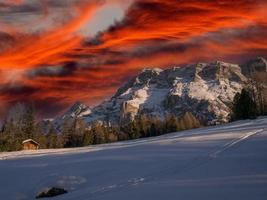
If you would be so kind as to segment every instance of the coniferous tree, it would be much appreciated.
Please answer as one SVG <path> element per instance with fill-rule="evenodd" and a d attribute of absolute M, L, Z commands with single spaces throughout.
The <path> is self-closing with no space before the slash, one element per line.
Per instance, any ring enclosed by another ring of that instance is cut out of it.
<path fill-rule="evenodd" d="M 154 136 L 158 135 L 158 133 L 156 128 L 156 124 L 152 122 L 150 126 L 149 134 L 151 138 L 151 136 Z"/>
<path fill-rule="evenodd" d="M 135 139 L 140 138 L 141 134 L 140 133 L 140 127 L 139 127 L 140 125 L 139 124 L 140 120 L 136 118 L 125 127 L 124 128 L 124 132 L 127 133 L 130 139 Z"/>
<path fill-rule="evenodd" d="M 145 115 L 141 115 L 138 119 L 138 128 L 140 131 L 140 137 L 149 137 L 149 133 L 150 125 L 149 117 Z"/>
<path fill-rule="evenodd" d="M 172 114 L 168 114 L 165 119 L 165 132 L 174 132 L 178 130 L 178 121 L 176 117 L 177 116 L 175 116 Z"/>
<path fill-rule="evenodd" d="M 58 139 L 57 137 L 57 133 L 53 125 L 51 125 L 48 132 L 46 136 L 46 147 L 49 148 L 58 148 L 58 144 L 57 139 Z"/>
<path fill-rule="evenodd" d="M 92 145 L 94 142 L 94 138 L 93 134 L 91 130 L 85 130 L 85 133 L 84 131 L 82 142 L 83 140 L 83 146 L 85 146 Z"/>
<path fill-rule="evenodd" d="M 48 148 L 47 145 L 47 133 L 49 132 L 50 128 L 52 125 L 52 123 L 45 124 L 43 123 L 45 122 L 41 121 L 37 123 L 36 122 L 35 129 L 34 137 L 33 139 L 39 143 L 39 149 L 43 149 Z"/>
<path fill-rule="evenodd" d="M 72 138 L 73 133 L 74 135 L 75 128 L 75 124 L 73 119 L 65 119 L 63 123 L 61 136 L 62 138 L 62 146 L 66 148 L 71 147 L 73 147 Z"/>
<path fill-rule="evenodd" d="M 85 133 L 86 127 L 86 123 L 81 119 L 77 119 L 73 122 L 75 123 L 74 128 L 75 126 L 74 130 L 74 134 L 73 132 L 72 139 L 74 144 L 72 144 L 76 147 L 80 147 L 83 146 L 83 137 Z"/>
<path fill-rule="evenodd" d="M 240 92 L 242 93 L 237 93 L 234 98 L 233 107 L 233 114 L 234 119 L 242 119 L 255 118 L 257 115 L 257 105 L 252 96 L 251 93 L 244 89 Z"/>
<path fill-rule="evenodd" d="M 22 126 L 21 128 L 23 137 L 26 139 L 31 138 L 33 139 L 35 136 L 34 137 L 35 129 L 35 124 L 34 109 L 32 105 L 31 106 L 27 106 L 25 109 L 25 111 L 22 115 Z"/>
<path fill-rule="evenodd" d="M 6 120 L 4 126 L 4 133 L 7 139 L 9 146 L 8 151 L 13 151 L 20 150 L 21 141 L 23 140 L 21 134 L 22 116 L 24 112 L 24 106 L 21 104 L 17 104 L 11 108 L 9 112 Z"/>
<path fill-rule="evenodd" d="M 71 119 L 65 121 L 63 127 L 62 135 L 64 143 L 64 147 L 81 147 L 83 144 L 83 133 L 84 135 L 86 125 L 85 124 L 82 120 L 78 119 Z"/>
<path fill-rule="evenodd" d="M 92 126 L 93 140 L 93 144 L 102 144 L 106 142 L 105 139 L 105 131 L 102 124 L 98 122 L 94 122 Z"/>

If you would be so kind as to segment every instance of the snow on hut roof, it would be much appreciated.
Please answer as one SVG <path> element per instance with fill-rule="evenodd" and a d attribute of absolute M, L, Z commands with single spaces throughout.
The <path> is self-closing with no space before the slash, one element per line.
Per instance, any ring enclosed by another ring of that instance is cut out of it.
<path fill-rule="evenodd" d="M 28 142 L 32 142 L 38 145 L 40 144 L 32 139 L 28 139 L 26 140 L 25 140 L 21 143 L 23 144 Z"/>

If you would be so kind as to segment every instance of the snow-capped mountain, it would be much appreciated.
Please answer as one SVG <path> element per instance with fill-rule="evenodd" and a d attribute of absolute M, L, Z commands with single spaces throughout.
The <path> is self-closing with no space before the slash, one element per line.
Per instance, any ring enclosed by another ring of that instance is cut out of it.
<path fill-rule="evenodd" d="M 78 118 L 82 118 L 86 116 L 91 114 L 91 108 L 88 106 L 80 102 L 76 102 L 66 113 L 61 116 L 56 118 L 53 121 L 52 119 L 52 123 L 57 130 L 60 131 L 65 120 L 66 121 L 72 120 Z M 45 124 L 51 124 L 51 119 L 50 121 Z M 45 127 L 48 125 L 44 125 Z"/>
<path fill-rule="evenodd" d="M 113 97 L 97 106 L 92 109 L 80 103 L 76 103 L 69 111 L 59 118 L 55 119 L 55 124 L 60 125 L 65 119 L 78 117 L 82 119 L 89 124 L 94 121 L 98 121 L 116 125 L 124 124 L 134 119 L 135 116 L 143 114 L 151 116 L 157 116 L 163 118 L 168 114 L 172 114 L 178 117 L 182 117 L 186 113 L 190 113 L 195 117 L 206 124 L 210 124 L 228 122 L 230 118 L 231 107 L 233 99 L 236 93 L 241 91 L 248 80 L 248 75 L 252 68 L 257 71 L 267 71 L 267 62 L 263 58 L 259 58 L 243 66 L 217 61 L 213 63 L 199 63 L 182 67 L 175 67 L 163 70 L 157 68 L 149 69 L 145 69 L 139 74 L 119 89 Z"/>
<path fill-rule="evenodd" d="M 91 114 L 91 110 L 89 106 L 87 106 L 84 104 L 80 102 L 76 102 L 76 103 L 60 118 L 64 120 L 70 118 L 83 117 L 87 115 Z"/>

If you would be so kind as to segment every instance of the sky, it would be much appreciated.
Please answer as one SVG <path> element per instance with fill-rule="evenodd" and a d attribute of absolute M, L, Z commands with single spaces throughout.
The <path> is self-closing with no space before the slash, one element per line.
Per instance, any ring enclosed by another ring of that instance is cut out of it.
<path fill-rule="evenodd" d="M 43 118 L 50 118 L 63 112 L 76 101 L 81 101 L 90 106 L 94 106 L 111 97 L 117 89 L 144 68 L 182 66 L 186 64 L 200 62 L 211 62 L 217 60 L 235 63 L 242 63 L 252 58 L 260 56 L 267 58 L 267 0 L 261 0 L 103 0 L 0 0 L 0 118 L 3 119 L 9 108 L 17 102 L 33 103 L 39 116 Z"/>

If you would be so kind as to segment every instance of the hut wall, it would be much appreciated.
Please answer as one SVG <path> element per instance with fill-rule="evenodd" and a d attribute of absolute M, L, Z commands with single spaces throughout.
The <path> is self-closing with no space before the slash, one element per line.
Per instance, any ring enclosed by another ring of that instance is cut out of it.
<path fill-rule="evenodd" d="M 23 145 L 23 149 L 26 150 L 37 150 L 38 148 L 38 146 L 30 142 L 25 143 Z"/>

